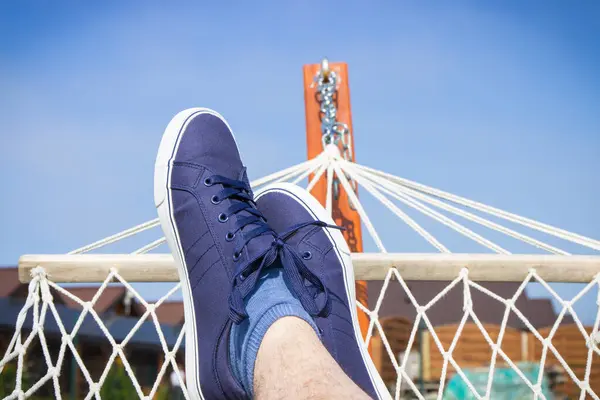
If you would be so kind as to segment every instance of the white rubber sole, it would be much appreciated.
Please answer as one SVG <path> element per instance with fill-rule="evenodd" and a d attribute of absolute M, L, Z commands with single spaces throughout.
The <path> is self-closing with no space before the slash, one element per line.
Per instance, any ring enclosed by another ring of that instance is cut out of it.
<path fill-rule="evenodd" d="M 178 113 L 169 123 L 163 135 L 159 148 L 155 164 L 154 185 L 154 198 L 162 228 L 178 269 L 183 295 L 185 323 L 185 364 L 186 386 L 191 399 L 196 400 L 204 400 L 198 373 L 198 336 L 193 301 L 186 263 L 173 213 L 172 200 L 170 193 L 171 174 L 172 164 L 187 124 L 195 117 L 202 114 L 210 114 L 218 117 L 230 128 L 224 118 L 214 111 L 206 108 L 191 108 Z"/>
<path fill-rule="evenodd" d="M 351 258 L 351 251 L 343 235 L 339 229 L 324 228 L 332 243 L 343 268 L 347 298 L 351 313 L 354 333 L 364 362 L 367 367 L 368 373 L 379 399 L 391 399 L 391 395 L 380 376 L 368 352 L 367 347 L 363 345 L 363 341 L 357 314 L 354 271 Z M 258 191 L 255 195 L 256 201 L 265 194 L 272 192 L 279 192 L 295 198 L 312 215 L 315 220 L 319 220 L 332 225 L 336 225 L 331 217 L 319 202 L 312 195 L 302 188 L 296 185 L 289 183 L 277 183 L 268 186 Z"/>

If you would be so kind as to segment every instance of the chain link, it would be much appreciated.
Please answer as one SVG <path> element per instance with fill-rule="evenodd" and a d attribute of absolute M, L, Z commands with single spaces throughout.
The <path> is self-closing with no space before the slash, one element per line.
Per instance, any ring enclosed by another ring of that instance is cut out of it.
<path fill-rule="evenodd" d="M 342 157 L 346 160 L 352 162 L 352 147 L 351 133 L 347 124 L 337 121 L 336 92 L 337 92 L 338 76 L 335 72 L 329 69 L 329 65 L 327 60 L 323 60 L 321 67 L 315 79 L 317 84 L 318 100 L 320 104 L 322 137 L 323 147 L 329 144 L 334 144 L 340 147 Z"/>
<path fill-rule="evenodd" d="M 320 105 L 322 140 L 323 148 L 330 144 L 334 144 L 340 148 L 340 153 L 345 160 L 352 162 L 353 158 L 351 133 L 348 125 L 337 120 L 336 96 L 339 79 L 338 75 L 334 71 L 329 68 L 328 60 L 324 59 L 321 64 L 321 68 L 315 78 L 317 95 Z M 333 180 L 333 194 L 336 199 L 339 197 L 339 181 L 337 177 Z M 352 180 L 349 176 L 346 176 L 354 191 L 356 192 L 356 182 Z M 351 208 L 354 209 L 351 201 L 350 203 Z"/>

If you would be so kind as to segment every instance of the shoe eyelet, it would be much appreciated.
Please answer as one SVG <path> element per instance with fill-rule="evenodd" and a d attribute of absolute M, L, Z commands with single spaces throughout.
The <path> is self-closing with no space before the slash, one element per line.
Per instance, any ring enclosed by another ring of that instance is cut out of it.
<path fill-rule="evenodd" d="M 304 260 L 308 260 L 312 258 L 312 253 L 309 251 L 305 251 L 304 253 L 303 251 L 302 257 Z"/>
<path fill-rule="evenodd" d="M 207 186 L 212 186 L 213 184 L 212 179 L 209 177 L 204 179 L 204 185 Z"/>
<path fill-rule="evenodd" d="M 222 223 L 226 222 L 228 220 L 228 216 L 226 214 L 222 213 L 221 212 L 218 216 L 218 221 Z"/>
<path fill-rule="evenodd" d="M 233 256 L 233 260 L 236 261 L 238 261 L 239 260 L 241 256 L 241 252 L 234 252 Z M 240 276 L 242 280 L 246 278 L 243 273 Z"/>
<path fill-rule="evenodd" d="M 232 241 L 234 239 L 235 235 L 235 234 L 231 232 L 227 232 L 226 236 L 225 237 L 226 240 L 228 241 Z"/>
<path fill-rule="evenodd" d="M 221 201 L 217 195 L 213 195 L 211 198 L 211 203 L 216 205 L 220 203 Z"/>

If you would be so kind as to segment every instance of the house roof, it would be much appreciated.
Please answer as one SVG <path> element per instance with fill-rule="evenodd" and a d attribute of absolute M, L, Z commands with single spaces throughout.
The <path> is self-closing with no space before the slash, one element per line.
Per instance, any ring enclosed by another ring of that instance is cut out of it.
<path fill-rule="evenodd" d="M 527 303 L 527 310 L 522 312 L 533 326 L 537 328 L 550 326 L 554 324 L 557 318 L 557 315 L 550 299 L 544 298 L 537 298 L 535 299 L 529 299 Z M 566 324 L 573 324 L 574 322 L 573 318 L 570 314 L 565 314 L 561 322 L 561 325 Z"/>
<path fill-rule="evenodd" d="M 163 302 L 160 306 L 156 308 L 156 314 L 158 319 L 160 323 L 171 325 L 178 325 L 184 323 L 184 311 L 183 302 L 179 301 L 171 301 L 169 302 Z"/>
<path fill-rule="evenodd" d="M 117 343 L 123 342 L 140 319 L 134 317 L 112 316 L 105 318 L 101 315 L 102 320 L 106 327 Z M 15 322 L 25 303 L 24 299 L 8 298 L 0 298 L 0 328 L 6 329 L 13 332 L 15 328 Z M 133 335 L 128 343 L 140 346 L 161 346 L 153 321 L 145 320 L 139 327 L 137 332 Z M 88 315 L 81 325 L 77 335 L 81 340 L 109 342 L 94 319 Z M 72 309 L 60 304 L 55 304 L 56 309 L 67 332 L 71 332 L 80 315 L 80 311 Z M 179 328 L 167 325 L 161 323 L 160 328 L 164 335 L 168 347 L 172 348 L 176 343 L 179 333 Z M 61 333 L 54 317 L 47 316 L 44 325 L 44 333 L 49 336 L 60 337 Z M 23 324 L 23 329 L 30 330 L 32 326 L 32 313 L 30 309 Z"/>
<path fill-rule="evenodd" d="M 463 307 L 463 285 L 459 284 L 453 287 L 444 297 L 436 302 L 426 313 L 431 322 L 434 326 L 458 323 L 464 314 Z M 416 317 L 416 310 L 399 283 L 391 280 L 388 287 L 378 314 L 380 318 L 395 316 L 401 316 L 414 321 Z M 529 299 L 523 292 L 517 300 L 515 305 L 536 328 L 552 325 L 557 319 L 549 299 Z M 482 323 L 501 324 L 505 310 L 505 305 L 486 294 L 471 287 L 470 289 L 474 312 Z M 407 281 L 408 286 L 419 305 L 425 305 L 445 288 L 450 282 L 430 281 Z M 482 286 L 501 297 L 506 299 L 512 297 L 516 292 L 520 284 L 515 282 L 477 282 Z M 369 308 L 374 309 L 384 281 L 368 281 L 369 303 Z M 511 311 L 508 321 L 508 326 L 519 329 L 525 329 L 525 324 Z M 568 323 L 569 319 L 562 321 Z"/>
<path fill-rule="evenodd" d="M 126 294 L 127 289 L 122 286 L 107 286 L 104 290 L 100 297 L 96 302 L 93 309 L 100 313 L 104 313 L 105 312 Z M 65 289 L 78 298 L 85 302 L 91 301 L 97 293 L 99 286 L 95 286 L 93 287 L 70 287 Z M 68 296 L 62 293 L 57 293 L 67 307 L 75 309 L 81 309 L 80 305 Z"/>
<path fill-rule="evenodd" d="M 19 280 L 18 275 L 18 271 L 17 267 L 0 267 L 0 297 L 8 297 L 17 289 L 23 284 Z"/>
<path fill-rule="evenodd" d="M 0 267 L 0 298 L 12 297 L 18 289 L 23 288 L 26 290 L 27 285 L 20 282 L 19 280 L 17 267 Z M 127 290 L 124 286 L 107 286 L 95 304 L 94 309 L 99 313 L 105 313 L 118 301 L 122 299 L 125 295 Z M 166 302 L 156 309 L 157 315 L 160 322 L 172 325 L 176 325 L 182 323 L 184 319 L 182 302 Z M 64 288 L 70 293 L 79 298 L 84 302 L 91 301 L 97 293 L 99 286 L 86 286 L 84 287 L 72 287 Z M 81 310 L 81 306 L 64 293 L 52 290 L 54 294 L 56 303 L 65 305 L 69 308 L 76 310 Z M 144 307 L 136 301 L 132 301 L 132 306 L 136 311 L 133 313 L 140 315 L 145 311 Z"/>

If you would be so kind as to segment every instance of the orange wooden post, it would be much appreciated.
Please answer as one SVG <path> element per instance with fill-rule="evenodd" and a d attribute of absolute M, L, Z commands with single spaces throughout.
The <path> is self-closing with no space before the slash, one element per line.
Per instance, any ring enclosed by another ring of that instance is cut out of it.
<path fill-rule="evenodd" d="M 320 106 L 317 95 L 315 77 L 321 67 L 320 63 L 303 66 L 307 138 L 308 159 L 314 158 L 323 151 Z M 363 252 L 363 247 L 360 218 L 358 213 L 350 207 L 348 196 L 340 183 L 338 199 L 332 199 L 332 211 L 334 222 L 347 229 L 343 232 L 352 252 Z M 338 80 L 338 86 L 336 95 L 337 121 L 347 124 L 351 135 L 353 153 L 351 157 L 355 160 L 349 89 L 347 63 L 329 63 L 329 68 L 337 74 Z M 326 174 L 323 175 L 311 192 L 324 206 L 326 202 L 327 182 Z M 356 281 L 357 300 L 367 307 L 367 286 L 365 281 Z M 362 335 L 366 337 L 369 321 L 368 316 L 359 309 L 358 314 Z"/>

